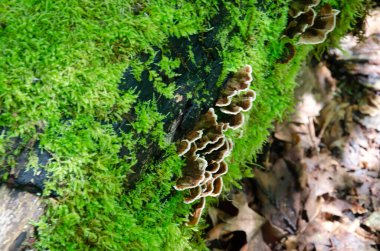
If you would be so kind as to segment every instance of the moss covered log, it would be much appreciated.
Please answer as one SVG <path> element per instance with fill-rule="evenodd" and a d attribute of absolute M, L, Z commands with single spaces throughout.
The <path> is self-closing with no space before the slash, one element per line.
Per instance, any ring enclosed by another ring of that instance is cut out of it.
<path fill-rule="evenodd" d="M 288 23 L 289 0 L 268 1 L 205 1 L 201 0 L 187 1 L 122 1 L 118 0 L 100 1 L 61 1 L 5 0 L 0 3 L 0 173 L 2 181 L 12 185 L 12 179 L 17 179 L 15 170 L 23 169 L 43 175 L 44 184 L 42 194 L 46 198 L 54 194 L 55 199 L 46 199 L 47 208 L 43 217 L 37 222 L 38 240 L 34 247 L 43 250 L 201 250 L 205 247 L 201 237 L 204 220 L 199 226 L 191 228 L 184 226 L 192 207 L 183 203 L 184 194 L 173 189 L 176 178 L 180 176 L 183 161 L 177 154 L 173 143 L 187 132 L 202 113 L 213 105 L 228 77 L 246 64 L 252 65 L 253 87 L 257 94 L 257 98 L 243 128 L 229 136 L 234 139 L 234 151 L 228 160 L 230 168 L 224 183 L 225 190 L 239 185 L 238 179 L 252 174 L 247 166 L 254 158 L 267 136 L 273 120 L 281 119 L 292 103 L 294 80 L 301 63 L 314 47 L 310 45 L 296 45 L 298 38 L 290 39 L 283 36 Z M 364 14 L 366 4 L 365 0 L 351 1 L 322 0 L 320 5 L 329 4 L 340 11 L 336 27 L 319 50 L 334 42 L 354 25 L 356 16 Z M 289 47 L 293 50 L 294 58 L 289 58 Z"/>

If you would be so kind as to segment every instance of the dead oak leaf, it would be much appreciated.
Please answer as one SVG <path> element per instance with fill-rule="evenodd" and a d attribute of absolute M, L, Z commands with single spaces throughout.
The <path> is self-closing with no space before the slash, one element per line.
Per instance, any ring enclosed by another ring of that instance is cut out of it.
<path fill-rule="evenodd" d="M 239 209 L 238 215 L 227 220 L 223 230 L 227 232 L 240 231 L 244 231 L 247 236 L 247 240 L 249 240 L 259 231 L 261 227 L 265 222 L 265 218 L 258 214 L 248 206 L 245 196 L 242 192 L 238 192 L 240 193 L 234 195 L 232 204 Z"/>

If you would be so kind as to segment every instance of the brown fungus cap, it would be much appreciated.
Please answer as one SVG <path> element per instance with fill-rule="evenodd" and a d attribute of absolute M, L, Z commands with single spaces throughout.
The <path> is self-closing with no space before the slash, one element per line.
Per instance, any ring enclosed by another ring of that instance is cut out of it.
<path fill-rule="evenodd" d="M 245 94 L 241 95 L 238 99 L 238 104 L 243 110 L 245 112 L 251 109 L 252 108 L 252 104 L 256 99 L 256 92 L 252 90 L 248 90 Z"/>
<path fill-rule="evenodd" d="M 190 142 L 192 142 L 190 143 L 194 142 L 202 137 L 203 133 L 203 130 L 199 130 L 195 131 L 192 131 L 187 134 L 185 138 L 186 139 Z"/>
<path fill-rule="evenodd" d="M 221 108 L 220 110 L 222 113 L 235 115 L 243 111 L 245 112 L 251 109 L 253 101 L 256 99 L 256 93 L 252 90 L 248 90 L 247 92 L 242 94 L 238 96 L 233 99 L 230 105 Z"/>
<path fill-rule="evenodd" d="M 201 182 L 200 186 L 202 186 L 212 180 L 213 180 L 213 176 L 211 172 L 206 171 L 205 173 L 205 177 L 203 181 Z"/>
<path fill-rule="evenodd" d="M 177 145 L 177 152 L 179 156 L 181 156 L 185 154 L 191 149 L 192 143 L 201 138 L 203 134 L 203 130 L 199 130 L 195 131 L 192 131 L 187 134 L 185 138 L 186 139 L 181 140 Z"/>
<path fill-rule="evenodd" d="M 196 153 L 198 149 L 195 142 L 193 142 L 192 144 L 191 142 L 190 149 L 183 155 L 187 158 L 191 158 L 190 157 L 194 156 L 194 157 L 198 155 Z"/>
<path fill-rule="evenodd" d="M 219 164 L 219 162 L 215 162 L 211 164 L 206 168 L 207 171 L 211 173 L 215 173 L 219 170 L 221 161 Z"/>
<path fill-rule="evenodd" d="M 205 203 L 206 201 L 204 197 L 202 197 L 201 199 L 200 197 L 200 202 L 195 206 L 194 211 L 189 221 L 186 225 L 190 225 L 189 226 L 198 224 L 204 208 L 206 203 Z"/>
<path fill-rule="evenodd" d="M 198 122 L 195 126 L 194 130 L 203 130 L 208 129 L 208 128 L 217 126 L 217 116 L 213 108 L 210 108 L 205 114 L 201 115 Z"/>
<path fill-rule="evenodd" d="M 201 155 L 206 155 L 212 153 L 212 152 L 217 150 L 222 147 L 226 139 L 226 138 L 223 134 L 222 137 L 217 141 L 214 143 L 209 143 L 205 148 L 198 152 L 197 153 Z"/>
<path fill-rule="evenodd" d="M 250 86 L 250 82 L 252 81 L 252 67 L 249 65 L 245 65 L 245 66 L 236 72 L 233 77 L 234 78 L 240 81 L 247 82 Z"/>
<path fill-rule="evenodd" d="M 222 190 L 223 186 L 223 182 L 221 177 L 217 177 L 219 178 L 214 179 L 213 185 L 214 189 L 212 193 L 208 196 L 216 197 L 219 196 Z"/>
<path fill-rule="evenodd" d="M 198 149 L 196 150 L 199 151 L 204 150 L 210 144 L 212 145 L 217 143 L 218 141 L 224 137 L 224 132 L 226 127 L 227 129 L 227 125 L 225 125 L 221 123 L 222 124 L 216 124 L 218 125 L 209 128 L 205 130 L 203 136 L 197 141 L 195 143 Z"/>
<path fill-rule="evenodd" d="M 189 204 L 200 198 L 202 193 L 202 189 L 201 186 L 197 186 L 197 187 L 192 188 L 189 190 L 189 194 L 190 194 L 188 198 L 187 196 L 184 200 L 185 203 L 188 204 Z"/>
<path fill-rule="evenodd" d="M 233 98 L 241 92 L 249 90 L 250 85 L 252 80 L 252 70 L 251 66 L 247 65 L 236 73 L 235 73 L 233 77 L 228 80 L 226 87 L 221 93 L 221 95 L 217 101 L 215 106 L 220 107 L 228 106 L 232 101 Z"/>
<path fill-rule="evenodd" d="M 290 21 L 284 33 L 286 37 L 293 38 L 302 34 L 306 29 L 314 24 L 314 21 L 316 16 L 316 12 L 315 10 L 311 8 L 311 9 L 304 13 L 303 13 L 292 21 Z"/>
<path fill-rule="evenodd" d="M 251 81 L 251 76 L 249 75 L 245 72 L 241 73 L 239 73 L 238 76 L 235 76 L 228 81 L 225 91 L 227 92 L 225 93 L 230 93 L 236 91 L 237 91 L 236 95 L 237 94 L 243 91 L 245 91 L 249 89 Z"/>
<path fill-rule="evenodd" d="M 232 98 L 238 94 L 238 91 L 236 90 L 234 91 L 229 91 L 231 92 L 224 91 L 217 101 L 216 104 L 217 107 L 222 107 L 226 106 L 230 104 L 232 100 Z"/>
<path fill-rule="evenodd" d="M 289 10 L 289 15 L 294 18 L 295 18 L 306 12 L 307 12 L 313 7 L 317 6 L 320 2 L 320 0 L 294 0 L 290 3 Z"/>
<path fill-rule="evenodd" d="M 206 197 L 210 195 L 213 191 L 214 190 L 213 183 L 214 179 L 210 179 L 212 180 L 209 180 L 206 184 L 202 185 L 202 192 L 201 197 Z"/>
<path fill-rule="evenodd" d="M 220 162 L 220 165 L 218 170 L 213 175 L 214 178 L 217 178 L 227 173 L 228 171 L 228 166 L 226 162 L 225 161 L 221 161 L 223 162 Z"/>
<path fill-rule="evenodd" d="M 309 27 L 301 36 L 297 44 L 318 44 L 324 42 L 329 32 L 333 31 L 336 25 L 336 16 L 339 14 L 339 10 L 332 9 L 330 5 L 326 4 L 321 8 L 316 17 L 313 26 Z"/>
<path fill-rule="evenodd" d="M 183 139 L 185 140 L 181 140 L 177 145 L 177 152 L 179 156 L 183 156 L 185 154 L 190 150 L 191 144 L 187 139 Z"/>
<path fill-rule="evenodd" d="M 227 124 L 229 129 L 235 130 L 239 128 L 243 125 L 244 121 L 244 115 L 241 113 L 239 113 L 235 115 L 229 114 L 224 114 L 221 118 L 222 121 L 226 124 Z"/>
<path fill-rule="evenodd" d="M 226 140 L 222 146 L 217 151 L 213 151 L 212 153 L 205 155 L 205 158 L 209 164 L 218 163 L 219 163 L 225 159 L 231 152 L 231 146 L 229 140 Z"/>
<path fill-rule="evenodd" d="M 178 178 L 176 185 L 173 187 L 177 190 L 183 190 L 196 187 L 200 185 L 205 178 L 205 170 L 208 165 L 207 161 L 203 158 L 196 156 L 192 156 L 188 158 L 187 157 L 187 162 L 183 172 L 183 176 L 179 179 Z"/>

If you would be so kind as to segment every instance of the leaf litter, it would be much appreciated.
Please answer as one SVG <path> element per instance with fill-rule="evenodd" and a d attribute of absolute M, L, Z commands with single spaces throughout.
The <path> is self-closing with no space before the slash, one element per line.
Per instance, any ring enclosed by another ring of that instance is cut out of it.
<path fill-rule="evenodd" d="M 276 124 L 275 129 L 260 159 L 264 168 L 253 168 L 255 178 L 242 180 L 243 191 L 236 190 L 231 196 L 231 202 L 220 203 L 218 207 L 209 207 L 209 215 L 213 226 L 208 233 L 207 239 L 210 250 L 219 250 L 263 251 L 270 250 L 314 250 L 329 251 L 333 250 L 356 251 L 378 250 L 380 246 L 380 90 L 378 85 L 360 85 L 352 89 L 361 93 L 352 92 L 345 90 L 351 87 L 345 77 L 335 73 L 325 61 L 315 66 L 306 66 L 299 77 L 301 85 L 295 93 L 299 101 L 295 112 L 288 121 Z M 370 48 L 380 49 L 380 30 L 369 25 L 365 34 L 367 38 L 361 43 L 353 43 L 352 37 L 345 38 L 342 43 L 342 48 L 350 52 L 343 54 L 332 50 L 329 56 L 348 65 L 344 70 L 348 74 L 360 74 L 374 76 L 380 78 L 380 53 L 370 53 Z M 379 26 L 380 11 L 376 10 L 369 19 Z M 359 58 L 371 66 L 360 65 L 353 58 Z M 234 207 L 236 212 L 231 214 L 227 207 Z"/>

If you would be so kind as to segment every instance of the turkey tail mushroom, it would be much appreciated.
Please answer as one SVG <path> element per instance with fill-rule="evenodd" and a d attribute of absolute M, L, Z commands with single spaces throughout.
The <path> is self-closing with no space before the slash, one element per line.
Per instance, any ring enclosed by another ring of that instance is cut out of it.
<path fill-rule="evenodd" d="M 311 9 L 304 13 L 303 13 L 296 18 L 294 20 L 290 21 L 284 33 L 286 37 L 293 38 L 304 33 L 307 28 L 313 25 L 316 17 L 316 11 L 313 9 Z"/>
<path fill-rule="evenodd" d="M 221 96 L 220 96 L 215 105 L 217 107 L 222 107 L 230 105 L 230 104 L 235 96 L 244 91 L 248 91 L 252 80 L 252 75 L 251 77 L 252 70 L 251 66 L 247 65 L 236 73 L 235 73 L 233 77 L 227 81 L 227 84 L 225 89 L 221 92 Z"/>
<path fill-rule="evenodd" d="M 256 93 L 252 90 L 248 90 L 247 92 L 243 94 L 236 97 L 230 104 L 230 105 L 221 108 L 220 111 L 226 114 L 230 114 L 235 115 L 243 111 L 245 112 L 251 109 L 253 101 L 254 101 L 256 97 Z"/>
<path fill-rule="evenodd" d="M 227 124 L 229 129 L 235 130 L 241 127 L 244 123 L 244 116 L 242 113 L 241 113 L 234 114 L 224 114 L 221 119 L 222 119 L 223 122 Z"/>
<path fill-rule="evenodd" d="M 189 226 L 196 225 L 198 224 L 204 208 L 206 203 L 205 197 L 201 197 L 200 200 L 201 201 L 197 204 L 196 205 L 193 211 L 192 215 L 190 219 L 190 220 L 185 224 Z"/>
<path fill-rule="evenodd" d="M 187 153 L 191 148 L 192 143 L 201 138 L 203 134 L 203 130 L 200 130 L 196 131 L 192 131 L 186 135 L 185 139 L 181 140 L 179 144 L 177 146 L 177 152 L 179 156 L 181 156 Z"/>
<path fill-rule="evenodd" d="M 291 2 L 289 8 L 289 16 L 296 18 L 302 14 L 303 14 L 307 12 L 313 7 L 317 6 L 320 2 L 320 0 L 295 0 Z"/>
<path fill-rule="evenodd" d="M 193 188 L 199 186 L 205 178 L 205 170 L 208 165 L 207 161 L 203 158 L 198 156 L 192 156 L 188 158 L 187 157 L 187 162 L 183 172 L 183 177 L 177 180 L 177 184 L 173 187 L 177 190 L 183 190 Z"/>
<path fill-rule="evenodd" d="M 202 194 L 202 187 L 200 186 L 196 186 L 198 187 L 191 188 L 189 191 L 190 197 L 185 198 L 184 202 L 187 204 L 189 204 L 200 198 Z"/>
<path fill-rule="evenodd" d="M 210 196 L 215 197 L 219 196 L 222 190 L 223 186 L 223 181 L 221 177 L 217 177 L 219 178 L 214 179 L 213 186 L 214 189 L 210 195 Z"/>
<path fill-rule="evenodd" d="M 298 44 L 318 44 L 324 42 L 329 32 L 333 31 L 336 25 L 336 18 L 339 13 L 339 10 L 332 9 L 331 5 L 326 4 L 326 5 L 322 7 L 318 13 L 313 25 L 305 30 L 301 35 L 300 40 L 299 38 Z"/>
<path fill-rule="evenodd" d="M 244 117 L 243 113 L 251 109 L 252 104 L 256 97 L 256 93 L 249 89 L 252 81 L 252 66 L 246 65 L 229 79 L 216 104 L 217 112 L 212 107 L 204 114 L 200 116 L 199 120 L 195 125 L 193 131 L 189 132 L 177 145 L 177 151 L 179 155 L 186 157 L 186 165 L 183 170 L 183 176 L 178 179 L 174 188 L 177 190 L 189 190 L 189 195 L 183 201 L 188 204 L 200 199 L 200 203 L 196 205 L 191 218 L 187 225 L 194 225 L 198 223 L 205 204 L 205 198 L 208 196 L 216 197 L 221 193 L 223 185 L 222 175 L 226 174 L 228 170 L 228 166 L 224 159 L 232 153 L 233 145 L 232 140 L 225 135 L 226 130 L 240 128 L 244 122 Z"/>

